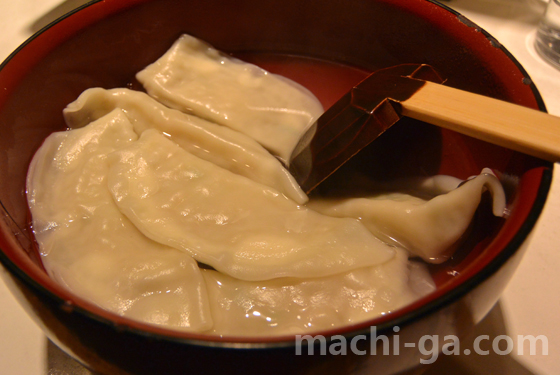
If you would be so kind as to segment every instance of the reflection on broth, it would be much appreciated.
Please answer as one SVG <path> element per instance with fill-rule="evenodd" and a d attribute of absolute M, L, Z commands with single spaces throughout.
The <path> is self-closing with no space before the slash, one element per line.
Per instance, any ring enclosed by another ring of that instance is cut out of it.
<path fill-rule="evenodd" d="M 28 200 L 33 220 L 33 228 L 48 275 L 75 293 L 108 310 L 136 320 L 180 330 L 221 335 L 264 336 L 309 332 L 356 323 L 396 310 L 432 291 L 435 287 L 423 263 L 410 259 L 419 257 L 430 262 L 444 262 L 469 225 L 485 190 L 492 194 L 494 215 L 502 216 L 506 201 L 499 181 L 489 169 L 467 183 L 450 176 L 436 176 L 388 183 L 380 193 L 369 181 L 362 197 L 338 196 L 306 196 L 278 160 L 286 161 L 299 137 L 323 111 L 318 101 L 309 91 L 298 84 L 222 54 L 190 36 L 182 36 L 164 56 L 137 75 L 148 94 L 127 89 L 89 89 L 63 111 L 70 131 L 52 133 L 38 150 L 30 166 L 27 180 Z M 359 178 L 348 174 L 345 183 L 356 184 Z"/>

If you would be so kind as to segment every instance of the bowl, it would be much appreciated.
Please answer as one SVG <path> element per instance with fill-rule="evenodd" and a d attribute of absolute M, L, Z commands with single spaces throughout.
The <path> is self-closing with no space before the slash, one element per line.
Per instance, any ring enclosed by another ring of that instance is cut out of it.
<path fill-rule="evenodd" d="M 464 336 L 487 314 L 499 297 L 523 257 L 524 244 L 542 210 L 551 182 L 552 164 L 427 124 L 404 118 L 387 133 L 376 148 L 359 155 L 372 166 L 369 174 L 380 179 L 414 175 L 448 174 L 464 179 L 488 166 L 514 182 L 508 191 L 508 218 L 498 220 L 479 210 L 468 236 L 451 260 L 429 268 L 437 286 L 436 291 L 404 308 L 360 324 L 317 333 L 324 337 L 297 355 L 295 337 L 221 337 L 173 331 L 135 322 L 108 312 L 72 294 L 49 278 L 42 266 L 29 227 L 30 218 L 25 197 L 25 177 L 31 158 L 48 134 L 65 128 L 61 110 L 89 87 L 138 87 L 133 75 L 163 54 L 182 32 L 194 35 L 229 53 L 289 77 L 310 88 L 327 108 L 363 73 L 404 63 L 427 63 L 447 79 L 447 85 L 545 111 L 541 96 L 523 68 L 497 41 L 466 18 L 432 0 L 341 0 L 305 1 L 240 0 L 235 2 L 160 0 L 97 0 L 68 14 L 30 38 L 3 63 L 0 70 L 0 153 L 0 197 L 2 216 L 0 223 L 0 260 L 5 270 L 5 281 L 23 307 L 54 343 L 94 372 L 105 374 L 263 373 L 294 374 L 335 373 L 365 373 L 388 374 L 425 370 L 420 361 L 436 354 L 446 335 Z M 443 338 L 426 354 L 402 343 L 417 343 L 427 335 Z M 397 344 L 388 354 L 382 354 L 383 336 Z"/>

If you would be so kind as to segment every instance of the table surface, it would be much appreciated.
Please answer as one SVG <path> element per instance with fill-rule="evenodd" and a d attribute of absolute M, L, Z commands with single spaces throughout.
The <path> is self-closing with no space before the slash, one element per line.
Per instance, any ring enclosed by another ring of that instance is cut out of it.
<path fill-rule="evenodd" d="M 489 354 L 485 356 L 473 354 L 441 356 L 435 365 L 428 369 L 427 374 L 433 375 L 450 373 L 457 374 L 494 374 L 498 372 L 516 375 L 540 374 L 547 375 L 557 374 L 560 363 L 558 348 L 560 337 L 560 321 L 557 317 L 560 301 L 555 295 L 560 287 L 560 254 L 557 250 L 560 237 L 560 179 L 556 165 L 553 186 L 544 211 L 533 233 L 527 253 L 515 275 L 497 305 L 477 328 L 470 340 L 479 335 L 488 335 L 490 339 L 504 334 L 515 339 L 519 335 L 544 335 L 548 340 L 548 354 L 530 355 L 527 350 L 521 356 L 514 339 L 514 349 L 510 355 Z M 536 84 L 550 113 L 560 116 L 560 72 L 542 60 L 537 54 L 533 46 L 537 25 L 545 6 L 544 0 L 449 0 L 444 4 L 459 11 L 491 34 L 519 60 Z M 14 375 L 65 375 L 90 374 L 90 372 L 71 359 L 50 342 L 16 302 L 4 284 L 0 281 L 0 373 Z M 4 59 L 21 43 L 40 28 L 67 11 L 87 1 L 81 0 L 24 0 L 12 1 L 2 0 L 0 4 L 0 60 Z M 465 347 L 470 345 L 468 338 Z"/>

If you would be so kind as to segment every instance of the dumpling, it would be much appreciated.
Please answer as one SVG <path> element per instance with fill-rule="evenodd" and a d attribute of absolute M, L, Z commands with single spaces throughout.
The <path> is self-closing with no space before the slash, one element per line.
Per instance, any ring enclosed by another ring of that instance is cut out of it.
<path fill-rule="evenodd" d="M 182 35 L 162 57 L 138 73 L 136 77 L 143 85 L 150 96 L 171 107 L 206 118 L 212 121 L 229 127 L 245 134 L 257 141 L 287 165 L 298 140 L 323 112 L 321 104 L 309 91 L 300 85 L 283 77 L 267 72 L 257 66 L 226 56 L 200 40 L 188 35 Z"/>
<path fill-rule="evenodd" d="M 100 88 L 91 88 L 82 93 L 79 98 L 65 108 L 64 115 L 67 125 L 71 128 L 82 127 L 117 108 L 121 108 L 132 124 L 137 135 L 150 128 L 157 129 L 180 146 L 194 155 L 236 173 L 273 188 L 300 204 L 307 202 L 307 197 L 292 176 L 274 156 L 252 139 L 236 131 L 181 112 L 164 106 L 144 93 L 126 89 L 117 89 L 107 90 Z"/>
<path fill-rule="evenodd" d="M 358 218 L 375 235 L 388 241 L 394 241 L 415 255 L 433 263 L 441 263 L 449 257 L 448 251 L 461 237 L 466 231 L 480 202 L 482 193 L 487 189 L 491 192 L 493 200 L 493 212 L 495 216 L 503 216 L 506 204 L 505 195 L 502 185 L 490 169 L 484 169 L 480 175 L 466 182 L 457 188 L 428 200 L 402 193 L 381 194 L 376 196 L 360 198 L 326 199 L 313 199 L 307 204 L 310 208 L 329 216 Z M 454 180 L 441 175 L 423 182 L 424 187 L 440 192 L 444 185 L 448 185 Z M 416 185 L 421 186 L 417 181 Z"/>
<path fill-rule="evenodd" d="M 284 278 L 264 281 L 241 281 L 212 270 L 201 270 L 207 285 L 214 325 L 210 333 L 240 336 L 249 336 L 302 334 L 341 327 L 362 322 L 395 310 L 412 302 L 434 290 L 435 286 L 426 270 L 408 266 L 408 255 L 405 250 L 398 249 L 393 259 L 381 265 L 362 268 L 344 273 L 326 277 L 311 279 Z M 419 292 L 410 281 L 420 277 L 425 283 Z"/>
<path fill-rule="evenodd" d="M 115 110 L 84 128 L 51 134 L 45 141 L 34 157 L 30 166 L 27 183 L 27 196 L 33 220 L 32 225 L 41 253 L 43 264 L 49 275 L 77 295 L 115 313 L 151 324 L 164 325 L 170 328 L 200 331 L 209 329 L 212 325 L 206 289 L 197 264 L 190 255 L 146 238 L 118 209 L 107 186 L 108 154 L 134 142 L 137 138 L 127 117 L 119 110 Z"/>
<path fill-rule="evenodd" d="M 146 130 L 139 140 L 111 154 L 109 161 L 108 185 L 119 208 L 146 236 L 163 244 L 188 251 L 195 259 L 235 278 L 246 280 L 264 280 L 282 277 L 321 277 L 383 263 L 393 258 L 395 251 L 370 233 L 361 223 L 354 219 L 328 217 L 299 206 L 274 190 L 195 157 L 154 130 Z"/>

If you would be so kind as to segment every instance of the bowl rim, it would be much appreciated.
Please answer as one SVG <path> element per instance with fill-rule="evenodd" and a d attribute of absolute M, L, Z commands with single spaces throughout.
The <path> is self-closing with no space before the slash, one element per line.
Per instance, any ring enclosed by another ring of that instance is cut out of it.
<path fill-rule="evenodd" d="M 64 298 L 42 284 L 18 266 L 15 261 L 0 247 L 0 264 L 28 288 L 34 290 L 54 303 L 66 307 L 71 306 L 71 312 L 101 323 L 117 331 L 159 340 L 165 340 L 183 344 L 225 348 L 262 349 L 294 347 L 296 335 L 286 335 L 270 337 L 219 336 L 215 335 L 173 330 L 135 321 L 104 310 L 88 301 L 65 290 L 61 295 L 68 295 L 73 298 Z M 446 293 L 433 298 L 422 298 L 405 307 L 385 316 L 373 318 L 363 322 L 338 328 L 307 333 L 312 336 L 322 335 L 328 339 L 334 335 L 353 336 L 366 333 L 370 326 L 377 326 L 377 332 L 390 332 L 394 326 L 404 327 L 460 299 L 493 275 L 516 253 L 532 231 L 544 207 L 552 181 L 552 163 L 544 164 L 548 167 L 542 167 L 540 173 L 540 181 L 533 204 L 525 220 L 507 245 L 475 274 L 466 279 Z M 18 53 L 34 40 L 77 13 L 99 3 L 110 3 L 109 10 L 105 15 L 115 15 L 121 11 L 151 0 L 134 0 L 115 6 L 116 1 L 92 0 L 58 18 L 36 32 L 11 53 L 0 65 L 0 70 L 4 69 Z M 490 41 L 496 41 L 496 45 L 526 78 L 530 77 L 523 67 L 512 54 L 486 31 L 452 8 L 435 0 L 418 0 L 436 5 L 457 17 L 458 21 L 475 28 Z M 533 81 L 528 83 L 540 111 L 547 112 L 545 103 Z M 3 203 L 0 201 L 0 212 L 6 220 L 17 226 L 10 216 Z M 93 19 L 92 24 L 100 20 Z M 82 27 L 87 28 L 89 24 Z"/>

